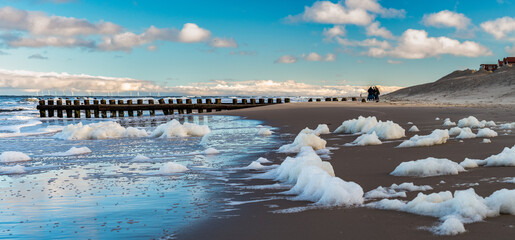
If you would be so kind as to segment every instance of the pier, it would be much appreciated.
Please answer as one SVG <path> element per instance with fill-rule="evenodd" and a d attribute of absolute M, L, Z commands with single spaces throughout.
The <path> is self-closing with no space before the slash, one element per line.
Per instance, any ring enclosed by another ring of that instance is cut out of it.
<path fill-rule="evenodd" d="M 150 116 L 155 116 L 156 111 L 161 111 L 165 115 L 170 115 L 175 113 L 182 114 L 190 114 L 194 112 L 198 113 L 256 107 L 275 104 L 287 103 L 291 102 L 289 98 L 247 99 L 232 99 L 232 103 L 222 103 L 221 99 L 195 99 L 194 103 L 192 99 L 160 99 L 156 101 L 152 99 L 145 100 L 141 99 L 137 99 L 135 103 L 133 100 L 114 100 L 96 99 L 92 100 L 50 99 L 40 99 L 37 108 L 40 113 L 40 117 L 54 117 L 81 118 L 82 114 L 87 118 L 105 118 L 143 116 L 143 111 L 148 111 Z"/>

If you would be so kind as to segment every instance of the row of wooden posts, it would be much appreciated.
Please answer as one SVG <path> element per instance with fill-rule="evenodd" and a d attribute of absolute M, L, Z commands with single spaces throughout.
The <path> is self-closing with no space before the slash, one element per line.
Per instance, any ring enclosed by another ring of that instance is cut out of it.
<path fill-rule="evenodd" d="M 332 101 L 348 101 L 348 99 L 344 97 L 340 99 L 335 97 L 333 98 L 325 98 L 326 103 L 327 102 Z M 317 101 L 315 102 L 320 102 L 323 100 L 320 98 L 315 98 L 317 99 L 310 98 L 309 97 L 308 102 L 312 102 Z M 349 99 L 351 99 L 351 101 L 357 101 L 359 100 L 355 97 L 353 97 Z"/>
<path fill-rule="evenodd" d="M 64 117 L 63 113 L 66 113 L 66 117 L 71 118 L 81 118 L 81 111 L 84 111 L 86 118 L 91 118 L 93 113 L 94 118 L 107 118 L 109 113 L 109 117 L 124 117 L 126 112 L 128 117 L 133 117 L 135 111 L 137 116 L 142 116 L 144 111 L 149 111 L 149 116 L 155 116 L 155 110 L 162 111 L 164 115 L 174 114 L 176 110 L 178 114 L 191 113 L 196 109 L 198 113 L 217 111 L 237 109 L 291 102 L 289 98 L 270 98 L 266 99 L 242 99 L 239 101 L 233 98 L 232 103 L 222 103 L 220 99 L 205 99 L 204 104 L 202 99 L 196 99 L 196 103 L 193 103 L 192 99 L 177 99 L 174 104 L 174 99 L 168 99 L 168 103 L 163 99 L 159 99 L 156 105 L 153 99 L 149 99 L 147 103 L 144 103 L 143 99 L 138 99 L 135 105 L 132 100 L 117 100 L 94 99 L 91 104 L 91 100 L 84 100 L 74 99 L 76 100 L 64 99 L 64 105 L 62 98 L 55 101 L 52 99 L 45 100 L 40 98 L 37 108 L 40 112 L 40 117 L 54 117 L 54 113 L 57 112 L 57 117 L 61 118 Z"/>

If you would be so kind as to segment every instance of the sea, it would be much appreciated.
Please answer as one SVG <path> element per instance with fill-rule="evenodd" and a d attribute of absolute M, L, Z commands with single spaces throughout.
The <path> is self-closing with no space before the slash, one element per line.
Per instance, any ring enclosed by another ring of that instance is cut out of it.
<path fill-rule="evenodd" d="M 259 121 L 230 116 L 202 115 L 164 115 L 102 119 L 40 118 L 37 109 L 37 99 L 33 96 L 0 96 L 0 154 L 7 151 L 21 152 L 29 156 L 32 160 L 21 162 L 0 162 L 0 239 L 120 239 L 133 238 L 156 239 L 173 237 L 173 233 L 182 227 L 205 219 L 230 217 L 239 213 L 231 203 L 231 195 L 243 194 L 227 184 L 238 168 L 244 167 L 265 153 L 276 150 L 282 141 L 276 135 L 264 136 L 257 134 L 261 128 L 275 129 Z M 133 127 L 152 132 L 157 126 L 172 120 L 208 126 L 212 132 L 202 137 L 184 137 L 162 138 L 141 137 L 89 140 L 63 140 L 55 137 L 64 127 L 81 122 L 85 125 L 105 121 L 116 121 L 124 127 Z M 187 167 L 189 171 L 173 174 L 156 174 L 161 166 L 169 162 L 177 163 Z M 59 155 L 74 147 L 88 147 L 92 153 L 74 155 Z M 15 173 L 5 170 L 17 165 L 23 166 L 24 171 Z M 149 157 L 147 161 L 132 161 L 138 155 Z M 216 154 L 205 154 L 208 147 L 220 151 Z M 222 96 L 223 102 L 231 102 L 234 97 Z M 108 99 L 131 99 L 128 97 L 104 97 Z M 295 101 L 308 101 L 303 98 L 291 98 Z M 56 98 L 59 96 L 47 96 L 44 98 Z"/>

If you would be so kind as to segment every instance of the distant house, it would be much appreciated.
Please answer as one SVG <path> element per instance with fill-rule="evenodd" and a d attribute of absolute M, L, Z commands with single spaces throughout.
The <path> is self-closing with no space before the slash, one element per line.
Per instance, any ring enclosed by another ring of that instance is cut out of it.
<path fill-rule="evenodd" d="M 513 64 L 515 64 L 515 57 L 507 57 L 503 59 L 503 61 L 504 65 Z"/>
<path fill-rule="evenodd" d="M 499 67 L 502 67 L 504 63 L 504 61 L 498 60 L 498 63 Z"/>
<path fill-rule="evenodd" d="M 498 67 L 498 65 L 496 64 L 482 64 L 481 63 L 480 68 L 485 70 L 488 71 L 495 71 Z"/>

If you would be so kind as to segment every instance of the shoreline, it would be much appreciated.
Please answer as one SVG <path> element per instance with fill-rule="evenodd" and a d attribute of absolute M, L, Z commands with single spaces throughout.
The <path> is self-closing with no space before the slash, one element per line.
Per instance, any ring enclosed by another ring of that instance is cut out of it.
<path fill-rule="evenodd" d="M 357 239 L 383 238 L 390 239 L 431 239 L 443 238 L 421 228 L 435 226 L 438 222 L 437 218 L 423 216 L 402 212 L 373 209 L 364 207 L 337 207 L 307 210 L 295 213 L 274 213 L 270 211 L 306 206 L 309 202 L 291 201 L 283 198 L 262 202 L 250 203 L 239 206 L 239 210 L 234 212 L 237 216 L 225 219 L 212 219 L 189 226 L 177 232 L 177 239 L 308 239 L 316 238 L 329 239 L 340 239 L 344 238 Z M 484 197 L 489 195 L 494 191 L 504 188 L 513 189 L 514 185 L 509 183 L 481 181 L 488 178 L 514 177 L 512 167 L 500 167 L 478 168 L 454 175 L 419 178 L 390 176 L 389 172 L 402 162 L 432 157 L 446 158 L 460 163 L 465 157 L 483 159 L 491 155 L 500 153 L 504 147 L 512 147 L 515 143 L 515 137 L 513 133 L 492 138 L 492 143 L 488 144 L 481 143 L 481 138 L 467 139 L 462 143 L 453 139 L 442 145 L 402 149 L 394 148 L 401 140 L 388 142 L 378 146 L 352 147 L 344 147 L 340 145 L 353 141 L 357 136 L 331 134 L 321 136 L 328 142 L 327 147 L 338 147 L 333 153 L 329 161 L 333 166 L 337 177 L 358 183 L 366 192 L 380 186 L 388 186 L 394 183 L 412 182 L 418 185 L 429 185 L 435 189 L 426 193 L 467 189 L 471 186 L 458 185 L 478 182 L 479 186 L 473 186 L 477 194 Z M 411 121 L 420 128 L 419 135 L 425 135 L 438 128 L 443 129 L 442 123 L 444 118 L 450 117 L 453 121 L 472 115 L 481 120 L 493 120 L 497 122 L 515 122 L 512 106 L 501 106 L 497 108 L 486 108 L 482 106 L 458 106 L 398 105 L 387 103 L 331 102 L 314 102 L 312 103 L 293 103 L 215 113 L 212 115 L 232 115 L 262 121 L 266 124 L 277 128 L 276 133 L 290 142 L 302 128 L 308 127 L 313 129 L 319 124 L 326 123 L 333 132 L 343 121 L 361 116 L 375 116 L 380 120 L 391 120 L 408 130 L 407 122 Z M 503 215 L 495 218 L 488 218 L 483 222 L 465 224 L 468 232 L 448 238 L 459 239 L 483 239 L 493 237 L 497 239 L 510 239 L 515 232 L 512 215 Z M 282 197 L 276 193 L 284 190 L 254 190 L 253 193 L 241 196 L 241 201 L 246 201 L 274 196 Z M 279 165 L 285 157 L 294 154 L 267 153 L 267 158 Z M 236 181 L 250 185 L 270 184 L 275 182 L 264 180 Z M 411 200 L 416 196 L 417 192 L 408 192 L 406 200 Z M 415 134 L 406 132 L 408 138 Z M 437 122 L 436 117 L 443 119 Z"/>

